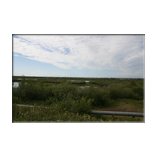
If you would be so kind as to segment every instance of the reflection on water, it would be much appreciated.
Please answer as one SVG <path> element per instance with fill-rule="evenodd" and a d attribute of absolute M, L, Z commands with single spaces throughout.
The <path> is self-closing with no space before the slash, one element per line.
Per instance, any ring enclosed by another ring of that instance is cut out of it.
<path fill-rule="evenodd" d="M 14 82 L 12 83 L 13 87 L 17 88 L 19 86 L 19 82 Z"/>
<path fill-rule="evenodd" d="M 80 82 L 82 80 L 66 80 L 69 81 L 75 81 Z"/>
<path fill-rule="evenodd" d="M 69 81 L 74 81 L 79 82 L 83 82 L 83 80 L 66 80 Z M 87 80 L 86 80 L 85 82 L 91 82 Z"/>
<path fill-rule="evenodd" d="M 19 82 L 13 82 L 12 85 L 15 89 L 16 88 L 19 86 Z M 89 88 L 91 86 L 79 86 L 78 89 L 82 89 Z M 96 88 L 98 87 L 93 87 Z M 27 83 L 26 82 L 26 84 L 27 84 Z"/>
<path fill-rule="evenodd" d="M 82 89 L 89 88 L 91 86 L 79 86 L 78 89 Z M 95 85 L 94 88 L 97 88 Z"/>
<path fill-rule="evenodd" d="M 30 78 L 32 79 L 28 78 L 25 78 L 25 80 L 36 80 L 38 79 L 34 79 Z M 17 78 L 16 80 L 23 80 L 21 78 Z"/>
<path fill-rule="evenodd" d="M 89 88 L 91 86 L 79 86 L 79 88 L 84 89 L 85 88 Z"/>
<path fill-rule="evenodd" d="M 20 83 L 18 82 L 13 82 L 12 85 L 12 87 L 17 88 L 18 87 Z M 27 84 L 26 82 L 25 84 Z"/>

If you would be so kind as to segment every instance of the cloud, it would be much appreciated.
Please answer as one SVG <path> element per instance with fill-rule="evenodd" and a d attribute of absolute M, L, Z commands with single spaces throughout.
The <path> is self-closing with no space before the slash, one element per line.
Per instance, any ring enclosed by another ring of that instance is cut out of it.
<path fill-rule="evenodd" d="M 20 54 L 29 59 L 52 64 L 62 69 L 70 69 L 74 67 L 78 69 L 105 70 L 117 70 L 122 72 L 133 73 L 139 73 L 143 74 L 144 58 L 144 35 L 17 35 L 13 39 L 13 53 Z"/>
<path fill-rule="evenodd" d="M 14 56 L 18 56 L 20 55 L 14 54 Z"/>

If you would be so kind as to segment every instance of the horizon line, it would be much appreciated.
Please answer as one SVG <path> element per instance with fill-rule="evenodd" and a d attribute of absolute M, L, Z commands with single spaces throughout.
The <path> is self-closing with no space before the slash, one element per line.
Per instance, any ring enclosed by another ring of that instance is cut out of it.
<path fill-rule="evenodd" d="M 50 76 L 36 75 L 25 75 L 23 76 L 30 77 L 48 77 L 61 78 L 122 78 L 120 79 L 124 78 L 128 79 L 126 78 L 130 79 L 130 78 L 134 79 L 132 78 L 137 79 L 137 78 L 140 79 L 144 79 L 144 77 L 97 77 L 93 76 L 95 77 L 90 76 L 92 77 L 86 76 L 88 77 L 82 76 Z M 22 75 L 12 75 L 12 77 L 22 77 Z"/>

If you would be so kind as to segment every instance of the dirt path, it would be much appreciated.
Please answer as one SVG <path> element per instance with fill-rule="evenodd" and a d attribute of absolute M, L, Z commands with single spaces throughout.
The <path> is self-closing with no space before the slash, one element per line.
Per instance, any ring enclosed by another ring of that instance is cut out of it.
<path fill-rule="evenodd" d="M 131 106 L 133 107 L 128 106 L 120 107 L 121 106 L 117 106 L 115 107 L 101 108 L 95 110 L 102 111 L 116 111 L 129 112 L 141 112 L 141 109 L 140 109 L 136 107 L 135 107 Z"/>

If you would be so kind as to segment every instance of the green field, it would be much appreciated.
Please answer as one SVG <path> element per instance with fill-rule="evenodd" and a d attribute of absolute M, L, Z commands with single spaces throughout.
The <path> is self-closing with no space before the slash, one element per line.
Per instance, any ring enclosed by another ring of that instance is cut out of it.
<path fill-rule="evenodd" d="M 118 111 L 129 112 L 144 112 L 144 79 L 125 79 L 103 78 L 95 79 L 97 78 L 68 78 L 34 77 L 13 77 L 13 82 L 19 82 L 19 86 L 16 88 L 12 87 L 13 109 L 13 122 L 42 122 L 105 122 L 144 122 L 144 118 L 140 117 L 134 117 L 114 116 L 116 117 L 101 115 L 92 115 L 88 112 L 91 110 Z M 35 105 L 29 108 L 16 106 L 15 104 Z M 40 108 L 37 106 L 41 106 Z"/>

